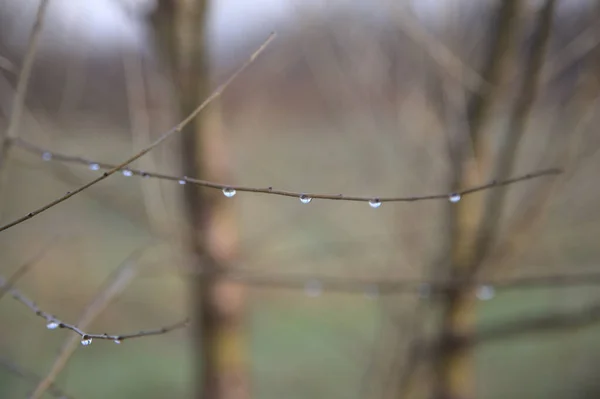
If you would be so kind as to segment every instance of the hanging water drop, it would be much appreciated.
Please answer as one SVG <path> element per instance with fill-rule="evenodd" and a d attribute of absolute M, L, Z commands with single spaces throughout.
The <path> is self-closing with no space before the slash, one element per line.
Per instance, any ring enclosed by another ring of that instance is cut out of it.
<path fill-rule="evenodd" d="M 493 299 L 495 295 L 495 290 L 493 286 L 487 285 L 481 285 L 477 290 L 476 295 L 479 300 L 485 301 Z"/>
<path fill-rule="evenodd" d="M 379 208 L 382 204 L 381 200 L 377 198 L 376 198 L 369 200 L 369 206 L 373 208 Z"/>
<path fill-rule="evenodd" d="M 42 157 L 43 160 L 46 161 L 50 161 L 52 158 L 52 154 L 49 152 L 43 152 Z"/>
<path fill-rule="evenodd" d="M 236 195 L 236 190 L 232 188 L 226 187 L 227 188 L 223 188 L 222 192 L 226 197 L 230 198 Z"/>
<path fill-rule="evenodd" d="M 53 322 L 49 322 L 46 326 L 46 328 L 51 330 L 56 329 L 60 326 L 59 325 L 57 322 L 51 321 Z"/>
<path fill-rule="evenodd" d="M 422 299 L 426 299 L 430 297 L 431 293 L 431 288 L 430 284 L 424 283 L 420 285 L 418 290 L 419 296 Z"/>
<path fill-rule="evenodd" d="M 185 185 L 186 184 L 186 180 L 185 179 L 181 179 L 177 182 L 181 185 Z"/>
<path fill-rule="evenodd" d="M 89 346 L 92 342 L 92 338 L 91 337 L 83 336 L 81 341 L 81 345 L 85 346 Z"/>
<path fill-rule="evenodd" d="M 323 287 L 321 282 L 317 280 L 311 280 L 306 283 L 305 288 L 305 294 L 310 297 L 317 297 L 321 295 L 322 293 Z"/>
<path fill-rule="evenodd" d="M 460 201 L 461 199 L 461 195 L 458 193 L 453 193 L 449 195 L 449 201 L 453 203 L 456 203 Z"/>
<path fill-rule="evenodd" d="M 129 177 L 133 175 L 133 172 L 132 171 L 128 169 L 124 169 L 123 171 L 122 169 L 122 175 L 128 177 Z"/>
<path fill-rule="evenodd" d="M 141 172 L 141 176 L 144 178 L 149 178 L 150 176 L 150 174 L 146 172 Z"/>
<path fill-rule="evenodd" d="M 121 341 L 117 339 L 116 338 L 113 342 L 116 344 L 121 344 Z"/>
<path fill-rule="evenodd" d="M 93 171 L 96 171 L 100 169 L 100 165 L 97 163 L 90 163 L 89 165 L 89 169 Z"/>
<path fill-rule="evenodd" d="M 379 290 L 377 285 L 373 284 L 372 284 L 368 286 L 367 286 L 364 293 L 366 297 L 370 299 L 374 299 L 378 297 L 379 295 Z"/>
<path fill-rule="evenodd" d="M 301 203 L 306 204 L 310 203 L 312 200 L 312 198 L 311 197 L 304 194 L 301 194 L 299 198 Z"/>

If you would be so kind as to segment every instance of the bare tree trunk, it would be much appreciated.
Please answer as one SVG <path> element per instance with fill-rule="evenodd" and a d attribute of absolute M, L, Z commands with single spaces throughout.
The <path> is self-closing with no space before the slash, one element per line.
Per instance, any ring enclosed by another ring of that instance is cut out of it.
<path fill-rule="evenodd" d="M 206 399 L 241 399 L 250 396 L 245 370 L 245 345 L 243 333 L 243 290 L 241 285 L 225 280 L 222 276 L 223 269 L 237 257 L 237 235 L 231 202 L 216 190 L 202 190 L 198 185 L 186 185 L 186 200 L 189 212 L 191 245 L 198 273 L 191 287 L 193 312 L 196 361 L 196 397 Z M 188 114 L 210 95 L 208 61 L 204 31 L 206 23 L 207 0 L 162 0 L 154 17 L 154 25 L 164 56 L 168 58 L 172 66 L 172 74 L 178 90 L 179 104 L 182 115 Z M 217 181 L 228 181 L 229 166 L 219 111 L 212 105 L 198 120 L 182 132 L 183 167 L 186 175 Z"/>

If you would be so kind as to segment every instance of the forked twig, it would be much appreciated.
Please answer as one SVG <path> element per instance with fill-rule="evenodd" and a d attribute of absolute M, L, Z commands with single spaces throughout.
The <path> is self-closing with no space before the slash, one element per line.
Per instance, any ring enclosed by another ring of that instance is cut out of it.
<path fill-rule="evenodd" d="M 273 32 L 262 45 L 251 56 L 244 64 L 239 68 L 188 116 L 177 125 L 168 131 L 164 133 L 157 139 L 149 145 L 125 161 L 105 172 L 97 178 L 45 205 L 19 218 L 0 227 L 0 232 L 8 229 L 26 221 L 55 206 L 91 187 L 112 175 L 118 171 L 123 169 L 152 150 L 173 135 L 180 132 L 201 112 L 213 101 L 220 96 L 227 87 L 257 58 L 276 36 Z"/>

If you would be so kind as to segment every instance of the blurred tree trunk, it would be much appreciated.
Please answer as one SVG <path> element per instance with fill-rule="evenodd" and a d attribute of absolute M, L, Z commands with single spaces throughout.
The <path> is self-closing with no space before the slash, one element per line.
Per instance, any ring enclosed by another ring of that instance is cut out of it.
<path fill-rule="evenodd" d="M 435 367 L 437 373 L 435 399 L 467 399 L 477 397 L 474 357 L 475 349 L 473 345 L 457 347 L 455 337 L 471 337 L 476 331 L 477 288 L 469 283 L 481 269 L 496 241 L 505 200 L 506 188 L 499 188 L 490 193 L 469 196 L 458 203 L 451 212 L 451 254 L 450 277 L 467 281 L 462 285 L 443 294 L 442 325 Z M 512 44 L 522 5 L 519 0 L 504 0 L 499 6 L 496 18 L 494 38 L 483 71 L 483 77 L 490 85 L 472 97 L 466 109 L 473 155 L 466 154 L 464 149 L 457 149 L 455 159 L 459 160 L 454 185 L 459 190 L 482 183 L 485 178 L 491 174 L 499 181 L 509 178 L 512 174 L 521 137 L 524 133 L 529 115 L 535 101 L 543 63 L 552 26 L 555 0 L 546 0 L 538 12 L 532 46 L 526 56 L 524 70 L 516 98 L 511 106 L 507 129 L 500 141 L 498 152 L 493 154 L 490 134 L 482 134 L 487 120 L 486 114 L 506 73 L 504 66 L 512 57 L 511 52 L 516 46 Z"/>
<path fill-rule="evenodd" d="M 237 235 L 232 205 L 218 190 L 202 190 L 199 186 L 188 184 L 185 188 L 189 214 L 191 243 L 197 275 L 191 287 L 196 361 L 196 397 L 206 399 L 241 399 L 249 397 L 249 389 L 245 369 L 245 354 L 243 330 L 243 290 L 241 285 L 224 280 L 221 273 L 224 267 L 235 260 L 237 247 Z M 189 114 L 210 95 L 207 45 L 205 41 L 205 29 L 207 17 L 207 0 L 161 0 L 153 18 L 153 25 L 162 55 L 170 64 L 179 99 L 180 112 L 182 116 Z M 208 180 L 228 181 L 230 167 L 223 137 L 223 129 L 217 104 L 213 104 L 182 132 L 183 169 L 186 175 Z"/>

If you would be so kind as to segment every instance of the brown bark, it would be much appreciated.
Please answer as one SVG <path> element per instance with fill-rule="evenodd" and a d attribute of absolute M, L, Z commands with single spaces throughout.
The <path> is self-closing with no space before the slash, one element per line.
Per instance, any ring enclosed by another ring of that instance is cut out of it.
<path fill-rule="evenodd" d="M 243 331 L 243 286 L 223 279 L 223 270 L 236 258 L 237 236 L 231 200 L 227 200 L 220 192 L 213 190 L 202 190 L 199 186 L 190 184 L 185 186 L 190 226 L 191 247 L 199 274 L 191 283 L 191 291 L 194 327 L 193 333 L 196 367 L 196 397 L 206 399 L 240 399 L 249 397 L 249 392 L 245 369 L 245 345 Z M 208 61 L 204 31 L 207 12 L 206 0 L 162 0 L 153 21 L 162 52 L 171 65 L 173 79 L 176 84 L 181 115 L 188 114 L 210 95 Z M 182 133 L 183 168 L 186 175 L 214 181 L 228 181 L 229 165 L 218 109 L 213 105 Z"/>

